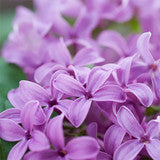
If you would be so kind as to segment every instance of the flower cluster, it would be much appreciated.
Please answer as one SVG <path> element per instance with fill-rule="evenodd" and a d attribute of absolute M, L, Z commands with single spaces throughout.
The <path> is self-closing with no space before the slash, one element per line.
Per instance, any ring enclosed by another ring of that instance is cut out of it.
<path fill-rule="evenodd" d="M 8 98 L 13 107 L 0 113 L 0 138 L 9 141 L 18 141 L 11 150 L 8 156 L 8 160 L 54 160 L 139 160 L 147 157 L 156 160 L 160 160 L 160 117 L 158 113 L 152 117 L 146 117 L 146 109 L 152 105 L 156 106 L 160 105 L 160 44 L 159 46 L 160 32 L 159 28 L 160 22 L 160 5 L 159 0 L 154 0 L 152 3 L 148 0 L 84 0 L 34 0 L 35 12 L 23 7 L 18 7 L 13 24 L 13 29 L 2 51 L 2 55 L 8 62 L 16 64 L 22 68 L 27 75 L 28 79 L 20 81 L 19 87 L 8 92 Z M 111 22 L 122 23 L 130 20 L 135 14 L 140 22 L 143 34 L 132 34 L 125 38 L 118 32 L 106 29 Z"/>

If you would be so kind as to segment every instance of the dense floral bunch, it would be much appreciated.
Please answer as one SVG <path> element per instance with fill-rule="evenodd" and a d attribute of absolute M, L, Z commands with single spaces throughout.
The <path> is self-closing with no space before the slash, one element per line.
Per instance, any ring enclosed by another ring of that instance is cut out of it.
<path fill-rule="evenodd" d="M 11 90 L 8 94 L 8 99 L 14 108 L 6 110 L 0 114 L 0 137 L 7 141 L 18 141 L 16 145 L 12 148 L 8 156 L 8 160 L 18 160 L 22 159 L 27 160 L 137 160 L 149 158 L 155 160 L 160 160 L 160 117 L 158 113 L 152 117 L 146 117 L 146 109 L 152 105 L 156 106 L 160 105 L 160 47 L 159 43 L 160 35 L 160 5 L 159 0 L 155 0 L 151 2 L 148 0 L 84 0 L 34 0 L 36 11 L 35 13 L 23 7 L 18 7 L 13 24 L 13 31 L 10 33 L 9 38 L 2 51 L 2 56 L 9 62 L 14 63 L 20 66 L 28 76 L 28 80 L 22 80 L 17 89 Z M 119 23 L 127 22 L 136 15 L 141 25 L 143 34 L 131 35 L 124 39 L 118 32 L 104 29 L 113 21 Z M 74 26 L 67 22 L 74 19 Z M 96 29 L 98 34 L 93 34 Z"/>

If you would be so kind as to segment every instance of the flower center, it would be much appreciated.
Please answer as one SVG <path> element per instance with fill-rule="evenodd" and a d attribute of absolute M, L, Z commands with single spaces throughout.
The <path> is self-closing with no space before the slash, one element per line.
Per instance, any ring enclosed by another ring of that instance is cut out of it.
<path fill-rule="evenodd" d="M 27 131 L 25 136 L 27 140 L 31 139 L 32 137 L 29 131 Z"/>
<path fill-rule="evenodd" d="M 49 101 L 49 107 L 51 107 L 58 104 L 56 100 L 52 100 L 54 101 Z"/>
<path fill-rule="evenodd" d="M 93 98 L 92 97 L 92 95 L 88 92 L 86 92 L 85 97 L 87 99 Z"/>
<path fill-rule="evenodd" d="M 65 150 L 61 150 L 57 153 L 62 157 L 64 157 L 65 156 L 67 152 Z"/>
<path fill-rule="evenodd" d="M 153 70 L 154 71 L 156 71 L 158 67 L 157 66 L 156 64 L 152 64 L 148 66 L 150 67 L 149 68 Z"/>
<path fill-rule="evenodd" d="M 150 143 L 149 138 L 146 136 L 143 137 L 142 136 L 140 141 L 142 142 L 140 143 Z"/>

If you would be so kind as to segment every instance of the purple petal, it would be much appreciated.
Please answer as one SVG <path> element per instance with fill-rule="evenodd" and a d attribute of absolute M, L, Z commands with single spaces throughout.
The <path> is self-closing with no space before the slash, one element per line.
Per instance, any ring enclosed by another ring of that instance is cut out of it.
<path fill-rule="evenodd" d="M 25 133 L 25 132 L 22 127 L 13 121 L 9 119 L 0 119 L 0 137 L 5 140 L 8 141 L 18 141 L 22 139 L 23 137 L 24 139 Z"/>
<path fill-rule="evenodd" d="M 152 72 L 152 75 L 151 76 L 153 88 L 157 98 L 160 99 L 160 84 L 159 86 L 160 82 L 160 72 L 158 69 L 156 72 Z M 160 65 L 159 66 L 160 68 Z"/>
<path fill-rule="evenodd" d="M 68 118 L 69 107 L 70 107 L 73 102 L 73 101 L 68 99 L 64 99 L 59 101 L 58 100 L 58 105 L 57 105 L 54 107 L 58 109 Z"/>
<path fill-rule="evenodd" d="M 160 140 L 158 139 L 153 139 L 149 141 L 151 142 L 146 144 L 146 149 L 150 156 L 155 160 L 159 160 L 160 158 Z"/>
<path fill-rule="evenodd" d="M 97 157 L 97 160 L 112 160 L 112 157 L 108 154 L 104 152 L 102 152 L 100 151 Z"/>
<path fill-rule="evenodd" d="M 139 143 L 139 141 L 137 140 L 128 140 L 128 141 L 124 143 L 118 147 L 114 154 L 114 158 L 112 159 L 117 160 L 133 160 L 138 154 L 142 149 L 144 146 L 144 144 L 143 143 Z"/>
<path fill-rule="evenodd" d="M 85 49 L 81 49 L 78 53 L 77 52 L 73 60 L 73 65 L 80 66 L 84 66 L 86 65 L 98 63 L 103 61 L 104 59 L 100 57 L 96 51 L 91 48 L 83 48 Z"/>
<path fill-rule="evenodd" d="M 98 22 L 98 16 L 93 12 L 89 12 L 85 9 L 83 9 L 80 13 L 75 23 L 74 28 L 74 34 L 75 32 L 78 36 L 79 37 L 89 37 L 91 33 L 96 26 Z"/>
<path fill-rule="evenodd" d="M 28 104 L 27 102 L 21 112 L 21 122 L 23 126 L 27 131 L 31 131 L 33 128 L 33 124 L 34 126 L 36 115 L 35 117 L 36 113 L 36 112 L 38 109 L 39 106 L 40 108 L 39 103 L 38 101 L 29 101 Z"/>
<path fill-rule="evenodd" d="M 80 83 L 84 85 L 85 84 L 87 83 L 88 78 L 90 71 L 90 69 L 86 67 L 80 67 L 76 66 L 76 67 L 72 65 L 71 64 L 68 68 L 72 70 L 70 71 L 73 71 L 75 75 L 75 79 L 77 79 Z"/>
<path fill-rule="evenodd" d="M 138 51 L 146 63 L 151 64 L 155 61 L 154 60 L 149 50 L 149 44 L 150 46 L 149 42 L 151 35 L 151 33 L 150 32 L 146 32 L 144 33 L 138 38 L 137 45 Z"/>
<path fill-rule="evenodd" d="M 130 71 L 131 67 L 133 61 L 136 56 L 136 54 L 130 57 L 125 58 L 121 60 L 120 60 L 118 64 L 119 64 L 121 68 L 122 69 L 118 70 L 117 71 L 118 78 L 121 84 L 127 85 L 129 80 L 130 75 Z"/>
<path fill-rule="evenodd" d="M 99 146 L 96 140 L 95 139 L 90 137 L 85 136 L 83 137 L 76 138 L 68 142 L 68 144 L 66 146 L 66 151 L 67 153 L 66 158 L 79 160 L 86 159 L 94 158 L 98 155 L 99 151 Z"/>
<path fill-rule="evenodd" d="M 144 135 L 144 131 L 143 129 L 137 120 L 134 116 L 132 112 L 127 108 L 123 106 L 119 109 L 119 110 L 117 114 L 117 118 L 118 122 L 122 127 L 123 128 L 131 135 L 134 137 L 139 138 Z"/>
<path fill-rule="evenodd" d="M 20 123 L 21 122 L 20 117 L 21 110 L 20 109 L 12 108 L 10 109 L 8 109 L 0 113 L 0 118 L 3 118 L 10 119 L 16 122 L 16 123 Z"/>
<path fill-rule="evenodd" d="M 78 127 L 82 124 L 86 117 L 89 111 L 91 104 L 92 101 L 90 100 L 86 100 L 85 97 L 83 98 L 79 98 L 75 100 L 72 104 L 69 109 L 69 119 L 72 124 L 76 127 Z"/>
<path fill-rule="evenodd" d="M 98 38 L 98 42 L 102 45 L 106 47 L 110 48 L 116 51 L 120 56 L 124 56 L 124 53 L 125 55 L 128 51 L 129 50 L 126 42 L 124 38 L 117 32 L 109 30 L 101 32 Z"/>
<path fill-rule="evenodd" d="M 66 66 L 70 65 L 72 59 L 70 54 L 62 38 L 61 37 L 60 42 L 54 43 L 52 44 L 52 48 L 50 48 L 54 50 L 52 50 L 50 55 L 55 62 L 63 65 Z"/>
<path fill-rule="evenodd" d="M 9 153 L 7 160 L 16 160 L 14 159 L 18 160 L 21 160 L 26 151 L 27 151 L 28 145 L 29 142 L 25 140 L 22 140 L 16 144 L 11 150 Z"/>
<path fill-rule="evenodd" d="M 159 135 L 159 122 L 156 121 L 156 120 L 152 120 L 149 122 L 148 123 L 146 127 L 146 135 L 151 138 L 155 138 L 154 137 Z"/>
<path fill-rule="evenodd" d="M 49 150 L 45 150 L 37 152 L 30 152 L 25 155 L 24 160 L 62 160 L 57 158 L 60 158 L 57 152 L 53 151 L 55 150 L 47 149 Z"/>
<path fill-rule="evenodd" d="M 120 87 L 116 85 L 107 85 L 101 88 L 97 91 L 94 93 L 93 98 L 94 101 L 109 101 L 118 102 L 122 103 L 120 102 L 125 102 L 126 98 L 126 95 L 123 89 Z"/>
<path fill-rule="evenodd" d="M 32 100 L 38 100 L 42 106 L 47 104 L 46 103 L 50 100 L 50 97 L 47 91 L 39 85 L 35 83 L 28 81 L 23 81 L 25 80 L 21 81 L 20 82 L 19 88 L 18 88 L 15 90 L 11 90 L 8 94 L 8 98 L 13 106 L 17 108 L 23 108 L 24 104 L 29 101 Z"/>
<path fill-rule="evenodd" d="M 64 117 L 62 113 L 61 115 L 57 116 L 50 120 L 49 124 L 48 122 L 47 131 L 47 135 L 54 148 L 59 149 L 63 149 L 64 145 L 64 141 L 63 128 L 63 119 Z"/>
<path fill-rule="evenodd" d="M 131 84 L 127 85 L 128 89 L 126 89 L 126 91 L 131 93 L 135 95 L 137 97 L 141 104 L 142 104 L 147 107 L 148 107 L 152 104 L 153 100 L 153 94 L 151 90 L 147 85 L 140 83 L 134 83 L 136 84 Z"/>
<path fill-rule="evenodd" d="M 104 146 L 105 150 L 108 154 L 113 155 L 114 152 L 120 144 L 121 144 L 126 132 L 119 126 L 115 125 L 112 125 L 112 126 L 108 128 L 104 136 Z"/>
<path fill-rule="evenodd" d="M 49 82 L 51 78 L 51 77 L 55 71 L 62 69 L 63 69 L 65 68 L 61 65 L 60 65 L 53 63 L 45 63 L 45 64 L 36 69 L 34 76 L 35 81 L 40 84 L 45 85 L 49 84 Z"/>
<path fill-rule="evenodd" d="M 87 130 L 86 129 L 87 135 L 88 135 L 96 139 L 97 137 L 97 132 L 98 128 L 96 127 L 98 127 L 96 122 L 92 122 L 92 123 L 88 125 Z"/>
<path fill-rule="evenodd" d="M 53 84 L 55 88 L 63 93 L 67 94 L 68 95 L 72 96 L 76 97 L 75 96 L 79 97 L 84 95 L 85 91 L 85 90 L 81 83 L 76 80 L 70 76 L 63 74 L 59 74 L 61 75 L 58 75 L 56 79 L 55 79 Z"/>
<path fill-rule="evenodd" d="M 88 92 L 93 93 L 97 91 L 105 82 L 108 78 L 110 76 L 111 72 L 110 70 L 106 71 L 106 70 L 99 67 L 97 67 L 93 69 L 92 70 L 89 75 L 87 85 L 87 90 Z"/>
<path fill-rule="evenodd" d="M 37 130 L 36 130 L 32 132 L 32 138 L 31 138 L 29 143 L 29 147 L 31 151 L 39 151 L 47 149 L 51 148 L 50 147 L 50 145 L 48 140 L 45 134 Z"/>

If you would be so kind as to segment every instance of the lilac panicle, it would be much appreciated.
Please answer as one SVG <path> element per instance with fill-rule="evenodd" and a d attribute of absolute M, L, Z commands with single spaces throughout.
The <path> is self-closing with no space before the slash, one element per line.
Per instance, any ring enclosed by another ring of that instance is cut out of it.
<path fill-rule="evenodd" d="M 16 145 L 12 148 L 8 156 L 8 160 L 18 160 L 22 159 L 27 160 L 138 160 L 148 158 L 155 160 L 160 160 L 160 118 L 159 114 L 160 94 L 160 49 L 159 40 L 160 36 L 159 23 L 160 4 L 159 0 L 153 0 L 152 4 L 149 0 L 67 0 L 34 0 L 35 11 L 33 12 L 24 7 L 17 7 L 15 19 L 13 21 L 13 29 L 8 38 L 2 50 L 2 55 L 7 62 L 14 63 L 21 67 L 27 75 L 27 80 L 20 81 L 18 88 L 8 92 L 8 98 L 13 107 L 0 113 L 0 138 L 9 141 L 17 141 Z M 154 110 L 153 115 L 147 115 L 149 110 Z M 127 30 L 129 25 L 129 29 L 134 30 L 134 34 Z M 111 30 L 112 27 L 118 31 Z"/>

